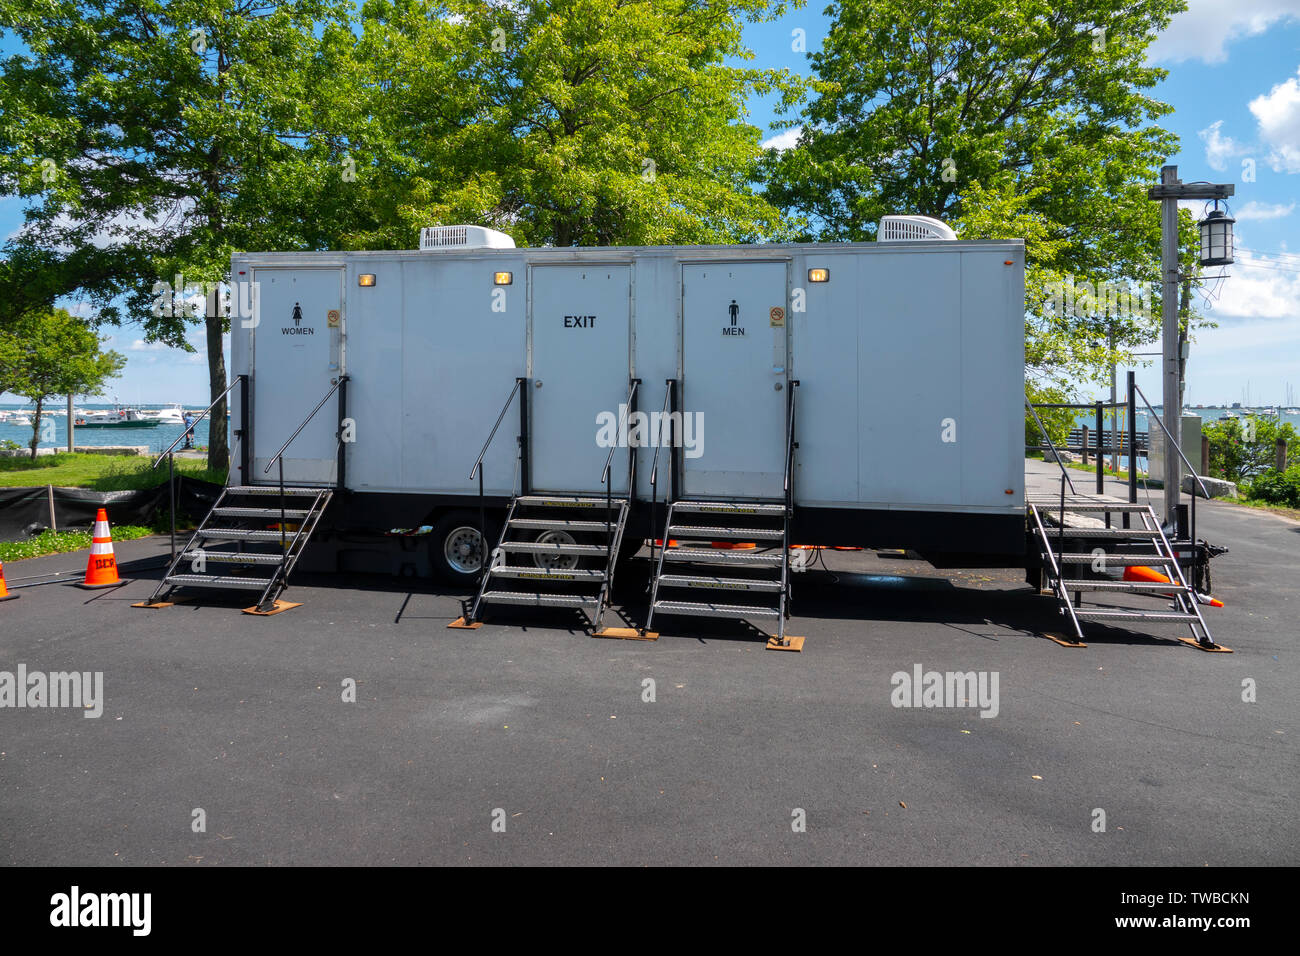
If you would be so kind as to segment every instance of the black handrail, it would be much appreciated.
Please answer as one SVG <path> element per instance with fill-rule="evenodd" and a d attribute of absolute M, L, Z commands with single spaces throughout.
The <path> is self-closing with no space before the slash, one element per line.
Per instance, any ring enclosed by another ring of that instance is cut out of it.
<path fill-rule="evenodd" d="M 657 480 L 658 454 L 662 443 L 664 424 L 668 424 L 670 436 L 670 443 L 676 440 L 668 413 L 669 405 L 676 379 L 666 379 L 666 389 L 661 414 L 659 431 L 655 439 L 655 449 L 652 461 L 650 480 L 652 494 L 651 539 L 651 568 L 655 567 L 656 548 L 654 535 L 658 527 L 657 517 L 658 513 Z M 664 539 L 664 547 L 668 546 Z"/>
<path fill-rule="evenodd" d="M 220 402 L 224 399 L 236 385 L 246 386 L 248 378 L 247 374 L 239 374 L 221 393 L 159 456 L 152 464 L 151 470 L 156 468 L 164 457 L 168 459 L 169 465 L 170 546 L 171 559 L 174 565 L 176 558 L 176 512 L 174 458 L 172 453 L 177 444 L 194 431 L 194 427 Z M 241 421 L 247 416 L 248 402 L 247 390 L 245 386 L 241 402 Z M 246 433 L 242 428 L 240 434 L 241 454 L 247 439 Z"/>
<path fill-rule="evenodd" d="M 263 473 L 269 473 L 271 468 L 282 456 L 289 446 L 341 385 L 348 380 L 349 376 L 343 374 L 335 381 L 325 395 L 300 424 L 293 433 L 284 443 L 267 464 Z"/>
<path fill-rule="evenodd" d="M 525 377 L 516 377 L 515 382 L 489 435 L 468 476 L 471 481 L 477 474 L 479 487 L 480 579 L 487 571 L 489 554 L 486 527 L 486 517 L 484 479 L 482 462 L 511 404 L 527 380 Z M 524 400 L 521 396 L 521 433 L 518 437 L 519 453 L 522 459 L 520 474 L 526 476 L 526 451 L 524 436 L 522 430 L 526 423 L 523 404 Z M 526 477 L 522 481 L 521 492 L 526 490 Z M 477 610 L 477 600 L 474 607 L 475 614 Z M 473 612 L 470 620 L 474 619 Z"/>
<path fill-rule="evenodd" d="M 792 484 L 794 440 L 795 402 L 795 390 L 800 384 L 799 380 L 790 380 L 788 395 L 788 414 L 784 490 L 786 498 L 787 511 L 792 505 Z"/>
<path fill-rule="evenodd" d="M 189 428 L 184 430 L 181 435 L 177 437 L 167 449 L 163 451 L 153 463 L 151 467 L 155 468 L 195 426 L 207 416 L 215 406 L 225 398 L 234 387 L 245 382 L 248 376 L 240 373 L 223 391 L 193 422 Z"/>
<path fill-rule="evenodd" d="M 781 574 L 782 606 L 785 611 L 778 616 L 778 638 L 782 646 L 789 646 L 784 634 L 785 617 L 789 612 L 790 597 L 789 590 L 790 521 L 794 505 L 793 479 L 794 471 L 794 452 L 796 445 L 794 441 L 796 410 L 796 391 L 800 384 L 799 380 L 789 380 L 787 394 L 787 419 L 786 456 L 784 467 L 784 495 L 785 503 L 783 521 L 783 538 Z"/>
<path fill-rule="evenodd" d="M 525 377 L 517 377 L 514 386 L 505 403 L 468 477 L 471 481 L 475 476 L 476 472 L 480 471 L 483 460 L 515 396 L 526 381 Z"/>
<path fill-rule="evenodd" d="M 1029 411 L 1038 427 L 1041 434 L 1048 447 L 1052 449 L 1053 457 L 1061 471 L 1063 477 L 1069 485 L 1072 494 L 1077 494 L 1076 490 L 1056 449 L 1037 414 L 1034 406 L 1026 396 L 1024 405 Z"/>
<path fill-rule="evenodd" d="M 348 379 L 348 375 L 341 375 L 332 385 L 325 395 L 280 448 L 264 468 L 264 474 L 268 473 L 272 465 L 278 464 L 278 478 L 280 509 L 279 529 L 281 534 L 281 549 L 284 550 L 286 545 L 286 503 L 282 455 L 315 415 L 329 399 Z M 336 435 L 339 443 L 342 439 L 342 430 Z M 301 524 L 297 530 L 301 531 Z"/>
<path fill-rule="evenodd" d="M 607 552 L 606 579 L 611 581 L 613 568 L 612 498 L 612 483 L 610 476 L 613 455 L 618 446 L 617 438 L 611 445 L 600 479 L 606 490 L 606 502 L 607 506 L 606 519 Z M 628 478 L 629 482 L 628 505 L 630 507 L 633 490 L 632 484 L 634 480 L 636 447 L 634 443 L 629 441 L 629 451 Z M 638 387 L 641 383 L 641 378 L 631 378 L 626 405 L 629 421 L 635 409 L 635 398 Z"/>
<path fill-rule="evenodd" d="M 1205 498 L 1209 499 L 1210 495 L 1206 486 L 1183 452 L 1178 442 L 1176 442 L 1139 387 L 1134 382 L 1132 386 L 1135 393 L 1141 397 L 1149 412 L 1149 419 L 1157 422 L 1165 436 L 1167 443 L 1173 447 L 1188 470 L 1189 474 L 1195 479 Z M 1195 564 L 1195 550 L 1196 502 L 1197 496 L 1193 490 L 1191 497 L 1189 520 L 1188 539 L 1193 543 L 1193 561 Z M 1175 534 L 1177 530 L 1176 514 L 1174 518 Z M 1181 487 L 1176 492 L 1181 496 Z"/>

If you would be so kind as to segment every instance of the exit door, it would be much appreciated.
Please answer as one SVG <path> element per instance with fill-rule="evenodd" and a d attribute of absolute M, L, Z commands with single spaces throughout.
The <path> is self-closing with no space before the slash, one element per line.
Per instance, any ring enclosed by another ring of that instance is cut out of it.
<path fill-rule="evenodd" d="M 278 464 L 265 473 L 266 466 L 340 376 L 344 325 L 342 312 L 343 274 L 341 269 L 261 268 L 252 271 L 256 290 L 252 344 L 251 459 L 254 467 L 245 480 L 255 483 L 278 482 Z M 337 408 L 331 405 L 321 408 L 283 454 L 284 480 L 297 485 L 330 485 L 337 481 Z"/>
<path fill-rule="evenodd" d="M 683 411 L 691 416 L 696 446 L 683 448 L 683 492 L 690 497 L 780 498 L 783 494 L 787 381 L 787 271 L 785 261 L 683 264 L 683 357 L 682 389 Z"/>
<path fill-rule="evenodd" d="M 627 494 L 627 448 L 619 439 L 620 406 L 626 402 L 629 383 L 630 268 L 626 265 L 581 264 L 536 266 L 531 270 L 530 359 L 530 471 L 533 490 L 555 492 L 604 492 L 601 476 L 612 439 L 619 444 L 612 461 L 610 480 L 614 496 Z M 600 427 L 613 421 L 616 427 Z"/>

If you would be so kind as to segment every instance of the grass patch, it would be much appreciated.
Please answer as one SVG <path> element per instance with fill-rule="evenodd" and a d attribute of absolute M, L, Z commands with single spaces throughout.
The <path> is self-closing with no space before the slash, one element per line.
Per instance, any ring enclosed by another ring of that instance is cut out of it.
<path fill-rule="evenodd" d="M 92 541 L 91 531 L 47 531 L 18 542 L 0 542 L 0 562 L 9 562 L 51 554 L 81 550 L 90 548 Z M 118 525 L 112 528 L 112 535 L 115 542 L 135 539 L 155 534 L 154 529 L 142 526 Z"/>
<path fill-rule="evenodd" d="M 1116 479 L 1127 482 L 1129 479 L 1129 471 L 1122 469 L 1117 472 L 1111 471 L 1107 465 L 1102 471 L 1106 478 Z M 1067 467 L 1079 471 L 1090 473 L 1095 476 L 1096 472 L 1096 468 L 1095 464 L 1091 464 L 1085 465 L 1080 462 L 1066 462 Z M 1139 472 L 1139 481 L 1148 477 L 1146 473 Z"/>
<path fill-rule="evenodd" d="M 49 485 L 86 488 L 99 491 L 141 490 L 152 488 L 166 482 L 169 472 L 164 462 L 156 470 L 150 467 L 153 460 L 151 456 L 118 456 L 91 454 L 60 453 L 36 458 L 0 458 L 0 487 L 15 487 Z M 176 473 L 215 483 L 225 483 L 226 472 L 206 469 L 206 460 L 176 458 Z"/>

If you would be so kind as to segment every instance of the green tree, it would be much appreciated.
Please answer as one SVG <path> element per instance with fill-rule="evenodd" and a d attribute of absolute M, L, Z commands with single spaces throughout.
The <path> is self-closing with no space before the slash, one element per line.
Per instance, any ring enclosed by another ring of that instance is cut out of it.
<path fill-rule="evenodd" d="M 376 166 L 368 179 L 374 223 L 357 241 L 370 246 L 409 245 L 418 225 L 471 221 L 504 229 L 521 245 L 701 243 L 755 240 L 781 233 L 779 213 L 751 188 L 762 152 L 760 129 L 745 122 L 747 96 L 776 91 L 793 103 L 803 85 L 786 72 L 738 66 L 752 56 L 740 41 L 743 23 L 779 14 L 784 5 L 765 0 L 565 0 L 518 2 L 372 0 L 366 4 L 349 86 L 364 91 L 348 124 L 357 153 Z"/>
<path fill-rule="evenodd" d="M 1235 482 L 1241 482 L 1273 470 L 1276 463 L 1276 443 L 1279 438 L 1285 440 L 1292 456 L 1297 448 L 1297 433 L 1294 426 L 1270 417 L 1252 415 L 1241 419 L 1236 418 L 1205 424 L 1203 434 L 1209 442 L 1211 476 Z"/>
<path fill-rule="evenodd" d="M 335 155 L 330 137 L 322 132 L 321 90 L 337 91 L 331 83 L 334 52 L 351 47 L 344 0 L 0 0 L 0 27 L 20 39 L 25 49 L 0 63 L 0 192 L 22 196 L 28 203 L 17 264 L 47 259 L 62 278 L 41 300 L 90 286 L 108 296 L 125 292 L 122 317 L 142 322 L 148 339 L 191 350 L 184 337 L 187 326 L 200 321 L 205 326 L 211 399 L 227 387 L 221 338 L 230 318 L 213 289 L 227 277 L 232 250 L 312 248 L 322 231 L 299 197 L 326 179 Z M 214 428 L 209 444 L 209 467 L 220 470 L 228 465 L 226 430 Z M 177 307 L 171 295 L 177 285 L 206 293 L 207 308 Z M 224 401 L 212 411 L 214 421 L 225 421 Z M 120 317 L 111 306 L 100 314 L 111 321 Z M 33 270 L 17 269 L 14 284 Z"/>
<path fill-rule="evenodd" d="M 0 390 L 23 396 L 34 404 L 31 457 L 35 459 L 40 438 L 43 406 L 50 397 L 68 394 L 99 394 L 106 380 L 119 374 L 125 363 L 125 358 L 115 351 L 101 352 L 101 339 L 88 325 L 62 308 L 43 313 L 31 313 L 16 321 L 9 330 L 0 333 Z"/>
<path fill-rule="evenodd" d="M 1166 73 L 1145 63 L 1146 48 L 1185 0 L 840 0 L 831 6 L 832 27 L 823 50 L 811 57 L 821 90 L 788 125 L 803 124 L 798 147 L 770 159 L 768 197 L 802 221 L 804 237 L 834 240 L 871 240 L 882 214 L 917 213 L 949 221 L 963 239 L 1025 237 L 1027 258 L 1026 334 L 1028 374 L 1046 387 L 1098 376 L 1109 363 L 1108 332 L 1121 354 L 1150 339 L 1159 323 L 1159 208 L 1145 197 L 1164 158 L 1177 151 L 1176 137 L 1155 124 L 1170 108 L 1148 92 Z M 1136 308 L 1118 307 L 1097 289 L 1143 292 Z M 1184 214 L 1181 239 L 1190 256 L 1195 228 Z M 1088 294 L 1062 298 L 1054 292 L 1085 282 Z"/>

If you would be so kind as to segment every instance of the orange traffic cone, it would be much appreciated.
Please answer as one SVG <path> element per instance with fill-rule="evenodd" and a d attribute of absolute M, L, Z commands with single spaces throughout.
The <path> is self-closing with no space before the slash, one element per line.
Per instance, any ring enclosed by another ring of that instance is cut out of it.
<path fill-rule="evenodd" d="M 92 546 L 84 582 L 77 586 L 87 589 L 114 587 L 123 582 L 119 579 L 106 512 L 103 507 L 98 510 L 92 534 Z"/>
<path fill-rule="evenodd" d="M 1125 568 L 1122 580 L 1129 582 L 1156 583 L 1172 583 L 1169 577 L 1147 566 L 1130 566 Z M 1223 602 L 1210 596 L 1196 592 L 1197 603 L 1221 608 L 1225 606 Z"/>
<path fill-rule="evenodd" d="M 13 594 L 9 594 L 5 580 L 2 561 L 0 563 L 0 602 L 18 599 L 21 595 Z"/>

